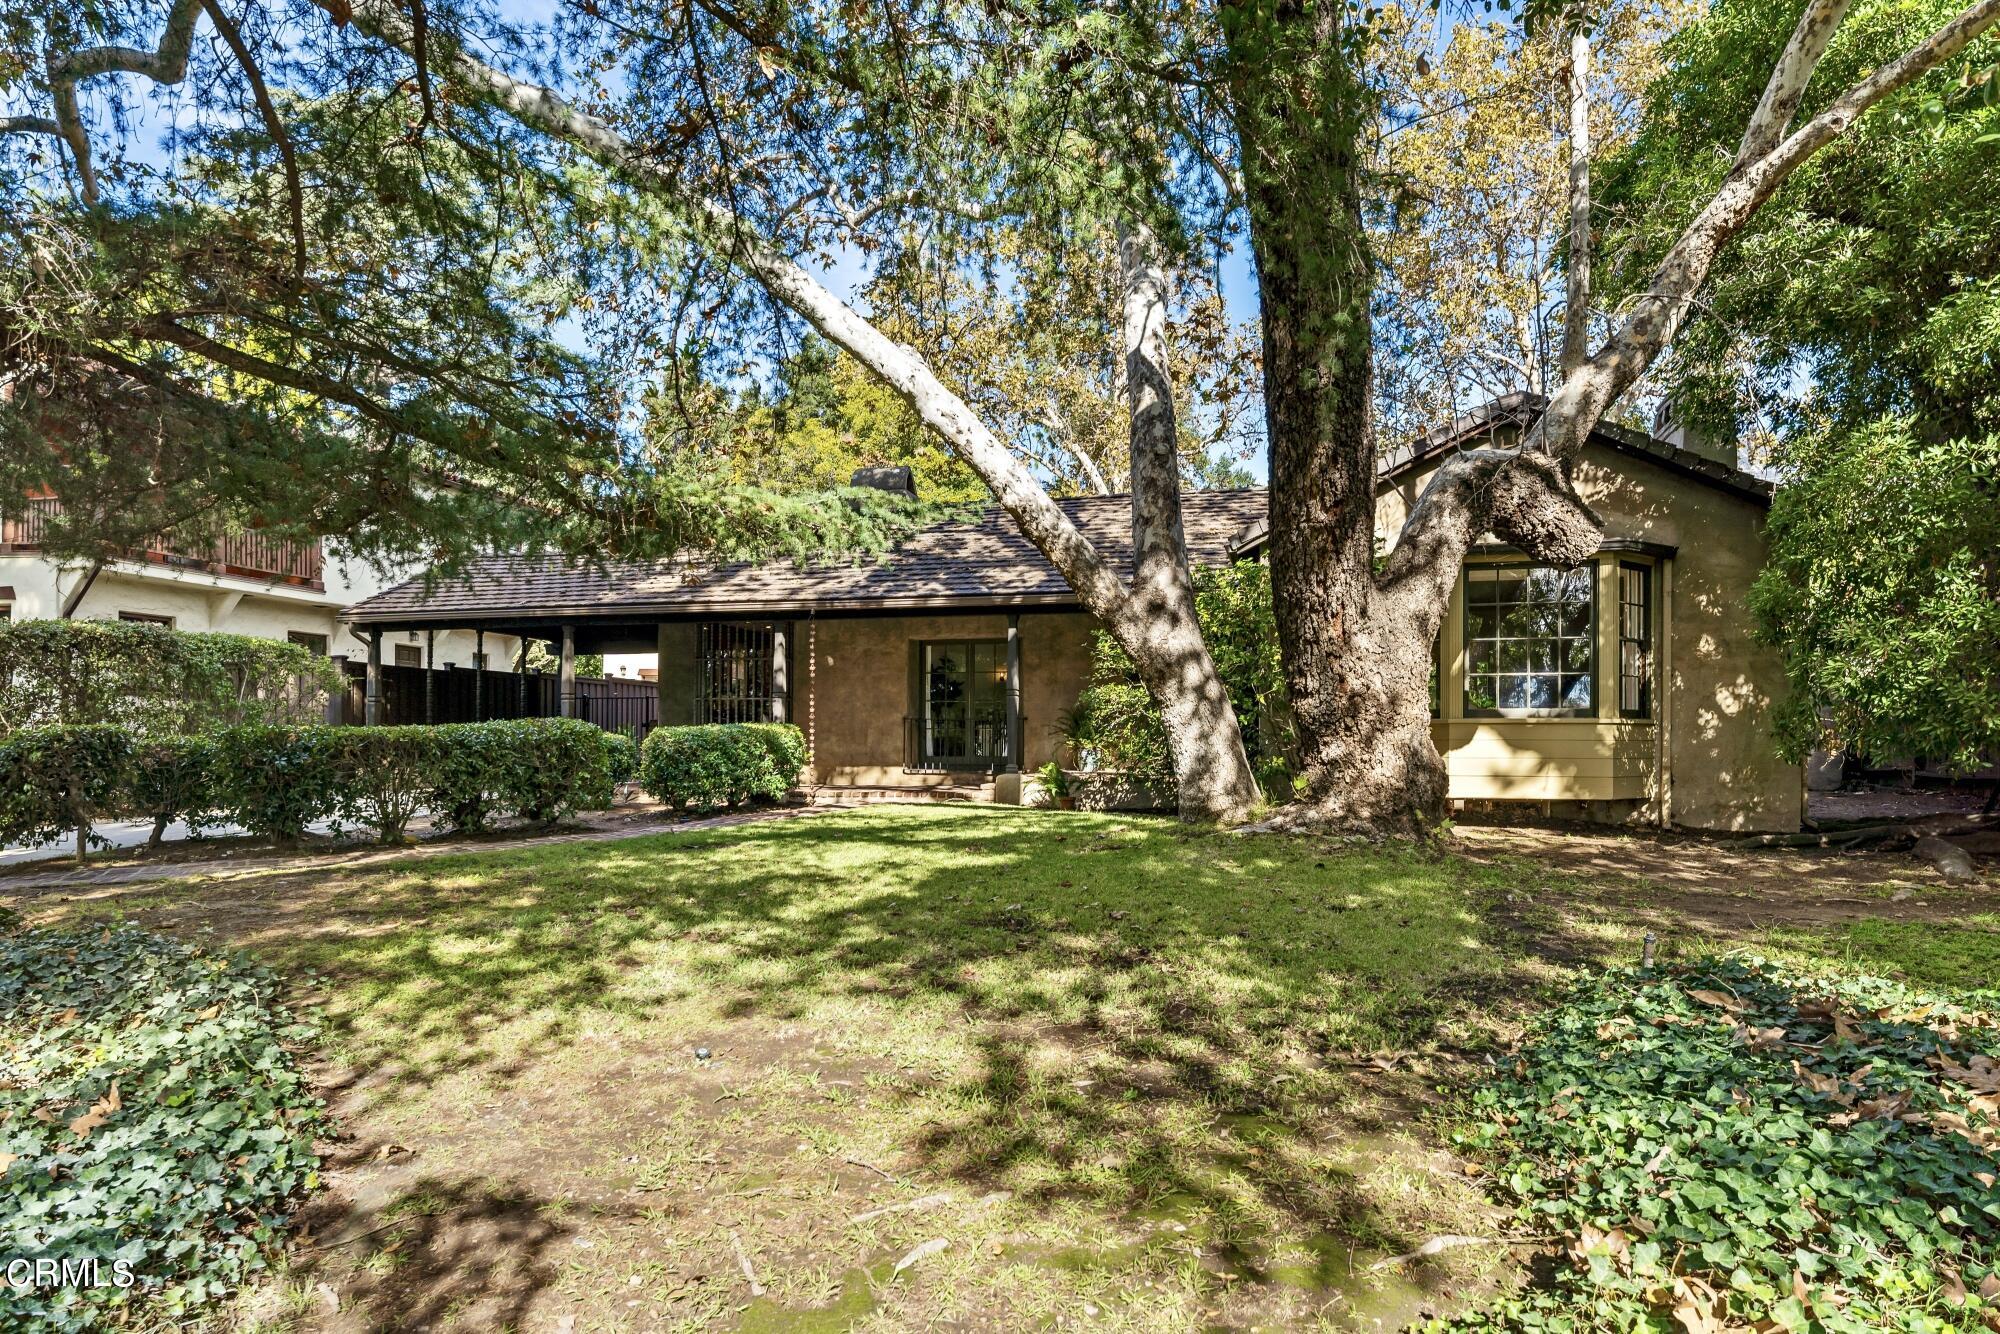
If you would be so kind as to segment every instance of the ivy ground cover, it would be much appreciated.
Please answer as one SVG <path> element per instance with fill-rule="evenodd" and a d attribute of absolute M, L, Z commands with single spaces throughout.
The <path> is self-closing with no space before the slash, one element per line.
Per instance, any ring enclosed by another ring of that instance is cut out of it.
<path fill-rule="evenodd" d="M 1550 1290 L 1507 1303 L 1453 1328 L 1829 1331 L 2000 1331 L 2000 1013 L 1867 976 L 1811 975 L 1753 960 L 1706 959 L 1667 969 L 1589 976 L 1536 1025 L 1510 1070 L 1476 1095 L 1480 1125 L 1467 1139 L 1517 1206 L 1522 1229 L 1565 1239 L 1564 1263 Z"/>
<path fill-rule="evenodd" d="M 288 1048 L 311 1035 L 276 1002 L 277 979 L 256 967 L 131 927 L 8 931 L 0 922 L 0 1265 L 0 1330 L 70 1330 L 162 1326 L 207 1309 L 263 1266 L 282 1241 L 295 1199 L 318 1185 L 314 1142 L 322 1114 Z"/>

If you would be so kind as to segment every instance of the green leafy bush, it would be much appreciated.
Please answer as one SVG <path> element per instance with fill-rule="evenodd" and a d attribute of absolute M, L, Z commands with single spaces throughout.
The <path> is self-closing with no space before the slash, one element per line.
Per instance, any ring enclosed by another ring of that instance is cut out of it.
<path fill-rule="evenodd" d="M 335 727 L 251 724 L 224 729 L 217 734 L 216 762 L 218 805 L 226 818 L 252 833 L 283 841 L 297 841 L 312 823 L 340 815 L 347 790 L 334 741 Z"/>
<path fill-rule="evenodd" d="M 676 809 L 703 811 L 736 806 L 754 799 L 779 800 L 795 784 L 805 761 L 805 743 L 797 727 L 781 724 L 710 724 L 656 729 L 646 740 L 641 760 L 641 782 L 646 791 Z"/>
<path fill-rule="evenodd" d="M 324 1117 L 289 1049 L 314 1036 L 274 1001 L 277 979 L 260 969 L 135 929 L 0 934 L 0 1256 L 101 1261 L 104 1286 L 18 1287 L 0 1283 L 0 1327 L 67 1331 L 175 1322 L 239 1283 L 276 1251 L 296 1199 L 319 1185 L 314 1142 Z M 127 1288 L 112 1281 L 114 1263 L 125 1263 L 134 1280 Z"/>
<path fill-rule="evenodd" d="M 497 793 L 499 808 L 534 823 L 552 823 L 576 811 L 608 808 L 616 795 L 605 731 L 577 718 L 509 720 L 488 725 L 506 729 L 511 741 L 510 753 L 500 772 Z"/>
<path fill-rule="evenodd" d="M 331 662 L 301 646 L 277 640 L 227 634 L 185 632 L 153 624 L 83 620 L 0 621 L 0 733 L 28 727 L 114 723 L 140 733 L 198 732 L 235 723 L 297 721 L 321 716 L 330 691 L 344 688 Z"/>
<path fill-rule="evenodd" d="M 409 821 L 434 797 L 441 750 L 450 742 L 443 727 L 406 726 L 402 727 L 345 727 L 326 729 L 331 761 L 337 771 L 340 813 L 373 830 L 382 843 L 401 841 Z"/>
<path fill-rule="evenodd" d="M 1474 1095 L 1480 1123 L 1466 1141 L 1517 1205 L 1524 1230 L 1568 1238 L 1551 1285 L 1447 1328 L 1674 1329 L 1774 1328 L 1797 1331 L 1982 1330 L 2000 1305 L 2000 1016 L 1873 978 L 1826 979 L 1795 975 L 1758 961 L 1706 960 L 1661 972 L 1627 971 L 1589 979 L 1536 1025 L 1512 1069 Z"/>
<path fill-rule="evenodd" d="M 151 819 L 155 823 L 147 846 L 158 847 L 168 826 L 183 819 L 194 829 L 215 821 L 214 813 L 218 804 L 215 739 L 204 735 L 170 736 L 141 738 L 133 744 L 120 807 L 126 814 Z"/>
<path fill-rule="evenodd" d="M 1276 800 L 1289 799 L 1291 786 L 1287 763 L 1296 747 L 1280 660 L 1267 566 L 1244 560 L 1225 566 L 1202 566 L 1192 571 L 1197 618 L 1240 725 L 1247 750 L 1268 795 Z M 1094 636 L 1090 681 L 1059 729 L 1080 768 L 1127 772 L 1157 790 L 1171 791 L 1175 780 L 1162 717 L 1130 660 L 1108 634 L 1100 631 Z"/>
<path fill-rule="evenodd" d="M 602 736 L 613 783 L 623 783 L 631 780 L 637 775 L 640 757 L 639 744 L 635 737 L 625 732 L 607 732 Z"/>
<path fill-rule="evenodd" d="M 765 745 L 771 760 L 771 771 L 764 786 L 752 795 L 771 801 L 780 801 L 796 786 L 810 756 L 803 732 L 796 725 L 779 723 L 741 724 Z"/>
<path fill-rule="evenodd" d="M 23 729 L 0 736 L 0 843 L 23 843 L 37 847 L 77 833 L 88 842 L 104 842 L 88 832 L 91 824 L 118 809 L 132 748 L 131 736 L 120 727 L 99 725 Z"/>
<path fill-rule="evenodd" d="M 494 722 L 440 725 L 432 729 L 439 737 L 431 778 L 430 808 L 437 825 L 442 829 L 476 833 L 486 830 L 499 808 L 499 795 L 508 766 L 517 762 L 522 750 L 519 729 L 512 722 Z"/>

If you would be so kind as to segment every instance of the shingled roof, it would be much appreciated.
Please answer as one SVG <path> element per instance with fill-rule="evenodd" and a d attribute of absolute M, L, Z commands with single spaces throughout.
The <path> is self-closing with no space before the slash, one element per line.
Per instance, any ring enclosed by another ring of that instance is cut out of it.
<path fill-rule="evenodd" d="M 971 521 L 949 521 L 926 527 L 878 561 L 801 566 L 786 562 L 716 566 L 684 560 L 583 564 L 558 556 L 495 556 L 478 561 L 463 574 L 431 584 L 413 578 L 347 608 L 343 620 L 362 625 L 529 625 L 573 621 L 644 621 L 674 618 L 744 618 L 869 611 L 965 611 L 1013 607 L 1075 608 L 1076 594 L 1003 510 L 992 505 Z M 1263 488 L 1188 492 L 1182 498 L 1190 558 L 1197 563 L 1221 563 L 1254 550 L 1268 539 L 1268 505 Z M 1536 394 L 1506 394 L 1418 439 L 1381 462 L 1384 483 L 1431 459 L 1528 425 L 1547 402 Z M 1715 460 L 1636 431 L 1603 424 L 1592 441 L 1758 503 L 1769 504 L 1770 483 Z M 1125 568 L 1130 563 L 1130 499 L 1123 495 L 1058 501 L 1101 551 Z"/>
<path fill-rule="evenodd" d="M 801 566 L 786 562 L 713 566 L 679 560 L 582 564 L 557 556 L 498 556 L 476 561 L 464 574 L 426 586 L 423 578 L 409 580 L 348 607 L 342 619 L 364 625 L 475 623 L 714 616 L 734 618 L 875 610 L 944 611 L 1007 607 L 1074 608 L 1076 594 L 1005 513 L 994 505 L 971 521 L 945 521 L 925 528 L 876 561 Z M 1267 510 L 1263 489 L 1192 491 L 1182 497 L 1189 558 L 1198 563 L 1225 563 L 1233 545 Z M 1104 554 L 1128 569 L 1130 561 L 1130 498 L 1113 496 L 1058 501 Z"/>

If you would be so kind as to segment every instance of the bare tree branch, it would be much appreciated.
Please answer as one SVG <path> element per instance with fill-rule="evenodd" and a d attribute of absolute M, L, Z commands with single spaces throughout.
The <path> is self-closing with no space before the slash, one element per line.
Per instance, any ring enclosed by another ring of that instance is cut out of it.
<path fill-rule="evenodd" d="M 196 24 L 205 0 L 174 0 L 158 47 L 152 52 L 114 45 L 87 48 L 59 57 L 52 55 L 48 64 L 48 83 L 61 136 L 69 146 L 78 169 L 84 202 L 95 204 L 98 193 L 89 140 L 76 99 L 75 84 L 104 74 L 122 72 L 138 74 L 162 85 L 176 85 L 185 78 Z"/>
<path fill-rule="evenodd" d="M 1570 38 L 1569 103 L 1569 227 L 1566 281 L 1566 305 L 1559 367 L 1565 379 L 1575 372 L 1588 359 L 1588 323 L 1591 286 L 1591 139 L 1588 79 L 1591 53 L 1589 36 L 1579 27 Z"/>
<path fill-rule="evenodd" d="M 1806 124 L 1785 135 L 1803 91 L 1844 10 L 1843 0 L 1812 0 L 1781 56 L 1743 139 L 1744 149 L 1719 190 L 1678 238 L 1657 267 L 1652 282 L 1601 349 L 1564 381 L 1524 443 L 1573 460 L 1593 427 L 1666 347 L 1691 309 L 1719 251 L 1803 162 L 1844 132 L 1870 107 L 1952 58 L 2000 21 L 2000 0 L 1978 0 L 1913 48 L 1847 90 Z M 1769 150 L 1747 158 L 1762 144 Z"/>

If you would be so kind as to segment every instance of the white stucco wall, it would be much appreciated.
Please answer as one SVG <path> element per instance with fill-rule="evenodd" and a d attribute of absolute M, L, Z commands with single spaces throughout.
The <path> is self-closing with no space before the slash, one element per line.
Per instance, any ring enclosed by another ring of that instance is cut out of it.
<path fill-rule="evenodd" d="M 74 614 L 81 619 L 117 619 L 123 614 L 170 617 L 175 628 L 283 639 L 293 632 L 327 636 L 329 653 L 364 660 L 367 645 L 336 620 L 340 610 L 401 578 L 381 575 L 359 561 L 341 560 L 329 553 L 323 573 L 324 591 L 285 584 L 135 562 L 109 564 L 91 585 Z M 11 614 L 17 620 L 59 616 L 63 600 L 83 576 L 81 570 L 61 570 L 34 555 L 0 556 L 0 586 L 13 588 Z M 438 634 L 435 661 L 471 665 L 475 633 L 455 630 Z M 489 633 L 484 644 L 493 670 L 511 669 L 520 645 L 516 637 Z M 409 642 L 406 635 L 384 635 L 384 660 L 394 662 L 393 643 Z"/>

